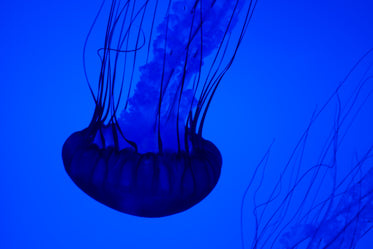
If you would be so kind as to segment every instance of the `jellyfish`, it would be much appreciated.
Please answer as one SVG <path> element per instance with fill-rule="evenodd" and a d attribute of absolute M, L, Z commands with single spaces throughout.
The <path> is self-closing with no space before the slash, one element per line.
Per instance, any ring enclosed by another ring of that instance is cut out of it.
<path fill-rule="evenodd" d="M 253 234 L 251 234 L 251 240 L 250 248 L 318 248 L 339 249 L 356 248 L 359 242 L 373 227 L 373 154 L 372 133 L 368 134 L 364 133 L 363 138 L 355 131 L 367 125 L 371 127 L 371 111 L 372 107 L 373 48 L 360 58 L 345 78 L 322 106 L 313 113 L 307 127 L 291 153 L 287 161 L 280 171 L 277 181 L 266 181 L 266 174 L 271 166 L 270 153 L 274 145 L 273 143 L 256 168 L 247 188 L 241 205 L 242 247 L 246 248 L 246 226 L 244 220 L 246 203 L 250 195 L 253 204 L 252 215 Z M 268 182 L 270 187 L 264 190 L 264 185 L 268 186 Z M 368 141 L 363 144 L 364 138 Z M 330 124 L 326 120 L 331 120 Z"/>
<path fill-rule="evenodd" d="M 124 213 L 142 217 L 161 217 L 179 213 L 192 207 L 202 200 L 213 190 L 219 179 L 222 165 L 222 157 L 216 146 L 211 142 L 203 138 L 203 126 L 214 95 L 224 75 L 231 66 L 245 33 L 255 7 L 255 1 L 233 0 L 175 0 L 163 1 L 153 0 L 133 1 L 111 0 L 109 4 L 103 1 L 87 37 L 83 55 L 86 56 L 86 46 L 103 15 L 107 13 L 103 45 L 97 52 L 100 62 L 97 87 L 93 87 L 84 63 L 85 74 L 95 105 L 93 116 L 87 128 L 72 134 L 63 144 L 62 155 L 65 170 L 74 183 L 89 196 L 107 206 Z"/>

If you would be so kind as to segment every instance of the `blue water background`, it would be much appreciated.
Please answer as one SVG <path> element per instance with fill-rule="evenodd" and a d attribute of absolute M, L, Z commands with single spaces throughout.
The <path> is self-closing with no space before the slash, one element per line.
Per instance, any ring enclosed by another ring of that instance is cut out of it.
<path fill-rule="evenodd" d="M 281 166 L 305 128 L 316 105 L 323 103 L 361 55 L 373 46 L 373 2 L 367 0 L 259 1 L 254 17 L 231 70 L 227 73 L 214 99 L 206 121 L 204 135 L 218 146 L 223 156 L 222 176 L 215 190 L 202 202 L 188 211 L 165 218 L 155 219 L 140 218 L 120 213 L 98 203 L 86 195 L 74 185 L 64 171 L 61 156 L 62 144 L 71 133 L 87 126 L 91 117 L 94 105 L 85 81 L 82 65 L 82 48 L 87 33 L 99 5 L 99 1 L 78 0 L 52 1 L 34 0 L 0 1 L 0 106 L 1 111 L 0 136 L 0 248 L 13 249 L 106 248 L 153 249 L 176 248 L 180 249 L 201 248 L 241 248 L 240 233 L 240 206 L 243 193 L 255 166 L 275 137 L 271 167 Z M 363 142 L 373 141 L 373 131 L 364 124 L 372 123 L 368 116 L 366 122 L 360 121 L 361 129 L 354 129 L 367 139 Z M 373 248 L 373 234 L 369 233 L 359 244 L 360 249 Z M 352 156 L 346 155 L 346 161 Z M 251 227 L 248 220 L 246 226 Z"/>

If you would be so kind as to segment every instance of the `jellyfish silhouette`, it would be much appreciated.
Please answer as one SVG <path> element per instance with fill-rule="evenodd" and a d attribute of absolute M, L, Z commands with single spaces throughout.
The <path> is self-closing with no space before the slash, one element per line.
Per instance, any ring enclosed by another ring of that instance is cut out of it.
<path fill-rule="evenodd" d="M 108 12 L 104 43 L 103 47 L 97 51 L 101 62 L 96 93 L 86 74 L 88 84 L 95 103 L 94 114 L 88 127 L 71 135 L 63 145 L 62 156 L 66 172 L 77 186 L 94 199 L 114 209 L 132 215 L 144 217 L 161 217 L 181 212 L 193 206 L 205 198 L 215 186 L 220 176 L 222 161 L 221 153 L 213 143 L 203 138 L 202 133 L 207 112 L 215 92 L 224 75 L 232 64 L 255 7 L 255 1 L 231 0 L 220 1 L 210 0 L 196 0 L 160 1 L 156 0 L 132 1 L 111 0 L 109 5 L 103 1 L 87 37 L 84 54 L 91 35 L 103 13 Z M 234 27 L 240 32 L 232 32 Z"/>
<path fill-rule="evenodd" d="M 287 162 L 280 171 L 278 181 L 270 181 L 270 188 L 264 189 L 266 182 L 266 169 L 271 165 L 269 157 L 272 145 L 256 168 L 255 173 L 251 179 L 241 206 L 242 244 L 245 249 L 245 204 L 248 196 L 252 196 L 253 204 L 253 221 L 254 225 L 250 248 L 333 248 L 337 249 L 356 248 L 359 241 L 373 228 L 373 154 L 372 133 L 368 134 L 364 133 L 363 138 L 359 137 L 357 130 L 371 122 L 373 67 L 373 48 L 359 60 L 321 108 L 314 111 L 308 126 L 294 148 Z M 332 116 L 330 125 L 325 121 Z M 367 141 L 364 145 L 360 145 L 365 137 Z"/>

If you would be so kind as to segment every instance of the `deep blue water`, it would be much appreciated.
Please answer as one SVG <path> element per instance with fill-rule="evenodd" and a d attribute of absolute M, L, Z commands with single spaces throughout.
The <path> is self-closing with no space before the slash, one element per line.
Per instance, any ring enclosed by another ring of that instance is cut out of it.
<path fill-rule="evenodd" d="M 1 45 L 0 68 L 1 82 L 0 101 L 2 113 L 1 131 L 0 186 L 0 248 L 18 249 L 29 248 L 124 248 L 138 249 L 152 248 L 241 248 L 240 231 L 240 208 L 242 196 L 256 165 L 275 138 L 267 177 L 274 180 L 307 125 L 315 107 L 323 103 L 359 58 L 373 46 L 373 34 L 371 30 L 373 22 L 373 3 L 367 0 L 319 1 L 283 1 L 263 0 L 259 2 L 243 44 L 230 71 L 226 75 L 214 99 L 206 121 L 204 135 L 218 146 L 223 156 L 222 176 L 216 188 L 205 200 L 186 212 L 165 218 L 153 219 L 140 218 L 120 213 L 98 203 L 86 195 L 71 182 L 64 170 L 61 157 L 62 144 L 71 133 L 85 127 L 90 121 L 94 105 L 85 81 L 82 65 L 82 48 L 87 33 L 101 1 L 22 1 L 0 2 L 0 19 Z M 373 100 L 369 101 L 353 130 L 353 134 L 347 142 L 352 147 L 341 161 L 351 161 L 356 154 L 360 155 L 373 143 L 372 123 L 369 112 L 373 107 Z M 250 241 L 252 231 L 251 206 L 247 204 L 245 240 Z M 373 248 L 373 234 L 368 232 L 357 248 Z M 325 125 L 321 124 L 313 134 L 322 140 Z M 309 144 L 309 154 L 319 149 L 316 142 Z M 328 125 L 333 119 L 324 118 Z"/>

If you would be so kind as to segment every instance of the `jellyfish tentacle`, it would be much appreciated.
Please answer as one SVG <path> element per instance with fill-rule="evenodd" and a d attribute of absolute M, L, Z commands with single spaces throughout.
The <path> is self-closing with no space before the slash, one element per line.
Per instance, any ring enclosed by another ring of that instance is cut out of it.
<path fill-rule="evenodd" d="M 264 169 L 269 166 L 262 160 L 255 170 L 242 201 L 241 212 L 242 220 L 244 207 L 249 191 L 253 191 L 255 231 L 252 241 L 252 248 L 355 248 L 359 240 L 372 229 L 373 186 L 372 182 L 373 172 L 372 166 L 373 148 L 369 140 L 368 148 L 364 148 L 363 155 L 358 157 L 350 164 L 343 161 L 341 155 L 346 152 L 355 151 L 355 147 L 361 147 L 359 138 L 351 135 L 354 131 L 357 121 L 367 122 L 371 119 L 361 119 L 370 114 L 369 106 L 372 102 L 373 89 L 371 84 L 373 77 L 373 47 L 357 61 L 342 82 L 337 85 L 336 89 L 319 109 L 315 110 L 306 129 L 292 151 L 288 160 L 280 172 L 279 179 L 273 185 L 265 199 L 259 202 L 257 200 L 265 180 Z M 314 150 L 310 150 L 309 144 L 310 135 L 321 131 L 314 128 L 333 104 L 334 101 L 336 105 L 330 129 Z M 318 150 L 318 155 L 314 162 L 311 161 Z M 242 229 L 242 243 L 244 247 L 244 232 Z M 252 188 L 254 184 L 258 184 L 256 188 Z M 241 220 L 242 228 L 245 221 Z M 265 159 L 269 158 L 266 152 Z M 369 134 L 364 134 L 369 138 Z"/>
<path fill-rule="evenodd" d="M 222 164 L 221 154 L 215 145 L 202 137 L 202 128 L 214 94 L 225 73 L 229 69 L 248 23 L 247 17 L 252 14 L 252 1 L 234 0 L 171 0 L 162 2 L 157 0 L 113 0 L 107 8 L 109 15 L 105 23 L 106 30 L 102 48 L 97 51 L 100 63 L 100 68 L 96 95 L 88 82 L 95 104 L 93 117 L 88 127 L 71 135 L 63 145 L 62 156 L 66 171 L 75 184 L 94 199 L 118 211 L 142 217 L 161 217 L 181 212 L 190 208 L 206 197 L 214 188 L 220 176 Z M 104 8 L 104 0 L 90 30 L 84 46 L 84 59 L 88 39 Z M 232 34 L 235 26 L 241 29 L 238 35 Z M 245 18 L 241 23 L 238 16 L 242 14 Z"/>

